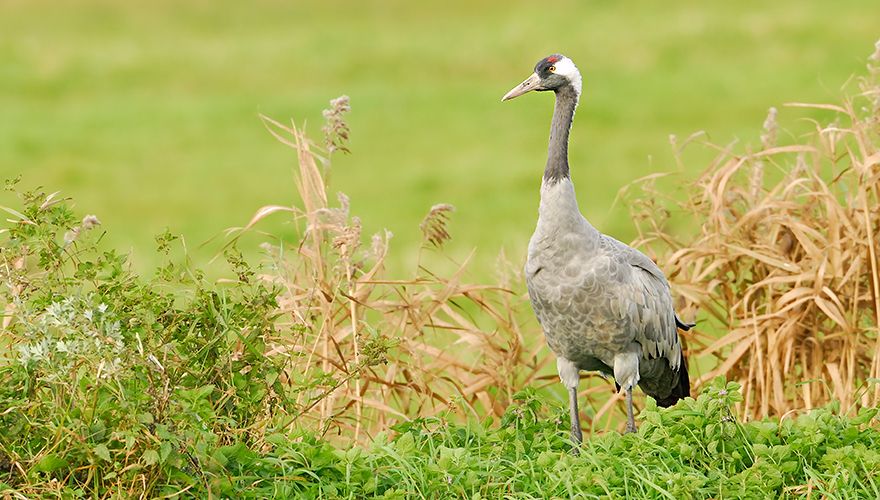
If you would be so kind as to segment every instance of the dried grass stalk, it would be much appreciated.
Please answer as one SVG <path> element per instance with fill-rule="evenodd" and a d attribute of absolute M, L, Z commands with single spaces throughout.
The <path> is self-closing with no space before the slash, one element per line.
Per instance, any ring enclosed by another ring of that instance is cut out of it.
<path fill-rule="evenodd" d="M 449 219 L 449 215 L 454 209 L 453 205 L 445 204 L 438 204 L 433 206 L 420 224 L 420 228 L 423 234 L 423 241 L 432 245 L 438 249 L 447 241 L 451 239 L 451 236 L 447 229 L 446 225 Z"/>
<path fill-rule="evenodd" d="M 326 376 L 326 384 L 298 394 L 301 411 L 287 420 L 324 429 L 328 436 L 343 440 L 363 440 L 405 418 L 442 414 L 460 418 L 502 414 L 515 392 L 540 377 L 549 360 L 540 335 L 532 330 L 527 343 L 519 325 L 523 317 L 531 319 L 525 297 L 500 286 L 469 284 L 462 279 L 466 263 L 449 277 L 419 276 L 406 280 L 390 280 L 383 274 L 390 232 L 373 236 L 371 246 L 363 246 L 360 221 L 349 214 L 347 197 L 340 195 L 338 207 L 328 206 L 325 181 L 317 164 L 313 145 L 300 129 L 263 117 L 267 127 L 276 138 L 296 150 L 299 164 L 294 176 L 304 208 L 264 207 L 249 222 L 248 229 L 270 214 L 291 211 L 303 228 L 303 238 L 291 253 L 273 249 L 275 274 L 263 277 L 283 287 L 278 300 L 282 317 L 275 335 L 267 341 L 267 356 L 283 357 L 288 361 L 284 378 L 293 384 Z M 426 241 L 438 247 L 450 237 L 446 227 L 451 205 L 434 205 L 422 225 Z"/>
<path fill-rule="evenodd" d="M 651 246 L 692 315 L 697 310 L 707 317 L 698 333 L 688 339 L 690 351 L 705 358 L 698 365 L 713 367 L 696 379 L 696 387 L 719 375 L 742 382 L 745 398 L 741 410 L 745 417 L 759 418 L 822 405 L 830 401 L 839 401 L 844 409 L 880 404 L 880 350 L 880 260 L 880 194 L 880 109 L 876 104 L 880 91 L 877 68 L 861 84 L 861 93 L 839 105 L 788 104 L 792 107 L 824 110 L 834 114 L 830 125 L 814 122 L 815 130 L 798 145 L 776 146 L 776 112 L 771 110 L 764 127 L 761 150 L 743 155 L 714 145 L 720 153 L 698 179 L 683 190 L 685 201 L 674 203 L 677 218 L 690 217 L 699 229 L 691 238 L 679 239 L 667 228 L 670 211 L 661 201 L 664 197 L 650 180 L 639 183 L 646 195 L 633 204 L 633 213 L 641 232 L 637 245 Z"/>

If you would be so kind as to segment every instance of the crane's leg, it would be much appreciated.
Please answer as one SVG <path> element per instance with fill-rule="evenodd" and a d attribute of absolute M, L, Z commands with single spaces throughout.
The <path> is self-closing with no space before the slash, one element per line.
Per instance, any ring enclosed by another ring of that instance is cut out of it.
<path fill-rule="evenodd" d="M 632 400 L 632 392 L 633 388 L 629 387 L 626 391 L 627 418 L 627 424 L 626 428 L 625 433 L 631 433 L 638 432 L 634 421 L 634 416 Z"/>
<path fill-rule="evenodd" d="M 613 366 L 615 380 L 618 385 L 626 390 L 627 422 L 625 433 L 636 432 L 636 428 L 634 418 L 632 400 L 632 394 L 633 388 L 639 383 L 639 362 L 640 348 L 634 343 L 629 350 L 615 354 Z"/>
<path fill-rule="evenodd" d="M 579 415 L 577 395 L 577 387 L 569 388 L 570 423 L 571 421 L 571 439 L 574 445 L 578 445 L 582 443 L 582 432 L 579 419 Z"/>
<path fill-rule="evenodd" d="M 580 425 L 578 407 L 577 392 L 579 381 L 579 369 L 573 362 L 561 357 L 557 357 L 557 366 L 559 375 L 562 382 L 568 390 L 569 396 L 570 421 L 571 425 L 571 440 L 575 446 L 574 453 L 577 454 L 577 447 L 582 441 L 582 433 Z"/>

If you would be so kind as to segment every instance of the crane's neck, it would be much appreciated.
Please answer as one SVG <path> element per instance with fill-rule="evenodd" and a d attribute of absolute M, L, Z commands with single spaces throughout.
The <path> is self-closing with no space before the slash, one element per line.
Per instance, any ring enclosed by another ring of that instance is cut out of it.
<path fill-rule="evenodd" d="M 568 147 L 569 135 L 579 97 L 579 89 L 570 84 L 557 89 L 554 112 L 551 124 L 550 136 L 548 150 L 548 157 L 544 173 L 544 183 L 554 183 L 564 179 L 570 178 L 568 159 Z"/>
<path fill-rule="evenodd" d="M 539 240 L 544 237 L 555 238 L 562 234 L 570 235 L 575 234 L 581 238 L 577 246 L 582 251 L 591 251 L 597 247 L 600 234 L 582 215 L 579 210 L 573 184 L 570 177 L 567 153 L 569 134 L 580 92 L 580 81 L 578 77 L 575 84 L 562 87 L 556 91 L 556 103 L 552 121 L 547 164 L 545 170 L 542 183 L 538 225 L 536 232 Z"/>

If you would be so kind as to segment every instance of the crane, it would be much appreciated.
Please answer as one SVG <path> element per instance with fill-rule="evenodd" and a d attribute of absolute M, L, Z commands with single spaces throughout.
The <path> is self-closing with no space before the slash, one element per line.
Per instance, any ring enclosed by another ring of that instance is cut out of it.
<path fill-rule="evenodd" d="M 669 284 L 660 268 L 643 253 L 599 231 L 580 214 L 568 162 L 569 133 L 582 88 L 582 78 L 572 59 L 556 53 L 539 61 L 530 76 L 503 96 L 502 102 L 533 91 L 554 91 L 555 106 L 551 124 L 547 160 L 541 184 L 537 226 L 529 242 L 525 274 L 530 301 L 550 348 L 556 354 L 559 377 L 568 391 L 572 441 L 577 445 L 582 441 L 577 394 L 580 371 L 597 371 L 604 376 L 613 376 L 618 391 L 625 390 L 627 413 L 626 433 L 636 432 L 632 402 L 632 390 L 637 384 L 662 407 L 668 407 L 690 394 L 686 360 L 682 351 L 677 329 L 688 330 L 695 325 L 683 323 L 674 310 Z"/>

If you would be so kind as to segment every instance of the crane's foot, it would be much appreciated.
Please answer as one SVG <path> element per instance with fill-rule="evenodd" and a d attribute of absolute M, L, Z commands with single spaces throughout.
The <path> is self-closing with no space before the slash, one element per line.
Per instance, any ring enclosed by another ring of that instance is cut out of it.
<path fill-rule="evenodd" d="M 577 429 L 572 431 L 571 436 L 572 443 L 576 445 L 580 445 L 582 442 L 582 435 L 580 429 Z"/>
<path fill-rule="evenodd" d="M 571 452 L 573 456 L 578 456 L 580 447 L 582 443 L 582 430 L 581 432 L 579 421 L 576 423 L 572 421 L 571 434 L 571 438 L 572 448 Z"/>
<path fill-rule="evenodd" d="M 625 430 L 624 434 L 634 433 L 638 432 L 637 428 L 634 423 L 628 422 L 626 427 Z"/>
<path fill-rule="evenodd" d="M 571 455 L 576 457 L 580 455 L 581 443 L 572 441 Z"/>

